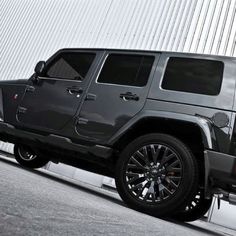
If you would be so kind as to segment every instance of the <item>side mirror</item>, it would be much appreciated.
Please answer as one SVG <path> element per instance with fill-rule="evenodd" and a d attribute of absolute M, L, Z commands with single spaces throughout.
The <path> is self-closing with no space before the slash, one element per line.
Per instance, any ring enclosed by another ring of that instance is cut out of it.
<path fill-rule="evenodd" d="M 46 66 L 46 62 L 44 61 L 40 61 L 36 64 L 35 71 L 36 76 L 42 76 L 44 74 Z"/>

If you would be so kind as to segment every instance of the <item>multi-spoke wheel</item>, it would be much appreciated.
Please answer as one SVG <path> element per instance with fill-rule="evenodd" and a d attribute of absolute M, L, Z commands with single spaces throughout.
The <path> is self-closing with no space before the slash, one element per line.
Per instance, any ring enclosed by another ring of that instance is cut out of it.
<path fill-rule="evenodd" d="M 192 197 L 193 193 L 196 189 L 198 185 L 198 170 L 196 161 L 190 150 L 179 140 L 170 135 L 162 134 L 149 134 L 138 138 L 129 144 L 122 153 L 117 163 L 116 174 L 116 183 L 118 191 L 124 201 L 132 208 L 157 216 L 166 216 L 172 213 L 180 207 L 188 197 Z"/>
<path fill-rule="evenodd" d="M 194 197 L 188 204 L 184 206 L 184 209 L 180 211 L 173 215 L 173 217 L 175 220 L 182 221 L 194 221 L 204 216 L 207 212 L 211 206 L 212 202 L 212 197 L 208 199 L 205 198 L 205 196 L 204 189 L 201 189 L 199 188 L 195 196 Z"/>
<path fill-rule="evenodd" d="M 173 150 L 167 146 L 163 144 L 147 144 L 142 147 L 133 154 L 130 158 L 127 165 L 125 176 L 125 180 L 129 193 L 141 200 L 148 202 L 153 202 L 153 203 L 162 201 L 172 196 L 177 190 L 182 178 L 182 165 L 177 153 Z"/>
<path fill-rule="evenodd" d="M 47 158 L 40 156 L 33 150 L 28 146 L 24 145 L 15 145 L 14 150 L 15 159 L 16 159 L 18 163 L 25 167 L 32 168 L 40 168 L 47 164 L 49 160 Z"/>

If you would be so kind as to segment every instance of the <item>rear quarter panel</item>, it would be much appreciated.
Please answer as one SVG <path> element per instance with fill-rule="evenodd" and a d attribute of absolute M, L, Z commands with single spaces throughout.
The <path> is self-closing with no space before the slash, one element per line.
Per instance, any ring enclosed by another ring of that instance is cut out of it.
<path fill-rule="evenodd" d="M 155 110 L 186 114 L 194 116 L 203 116 L 211 119 L 215 113 L 222 112 L 226 114 L 230 121 L 229 125 L 223 128 L 213 127 L 215 135 L 215 139 L 218 143 L 219 151 L 226 153 L 230 153 L 230 148 L 234 123 L 234 115 L 233 111 L 235 91 L 236 81 L 235 74 L 236 76 L 236 61 L 234 58 L 224 57 L 188 54 L 163 53 L 160 58 L 148 97 L 146 105 L 144 109 L 151 109 Z M 221 61 L 224 63 L 224 71 L 221 89 L 219 95 L 215 96 L 183 92 L 167 90 L 163 89 L 161 86 L 168 60 L 171 57 L 180 57 L 212 60 Z"/>

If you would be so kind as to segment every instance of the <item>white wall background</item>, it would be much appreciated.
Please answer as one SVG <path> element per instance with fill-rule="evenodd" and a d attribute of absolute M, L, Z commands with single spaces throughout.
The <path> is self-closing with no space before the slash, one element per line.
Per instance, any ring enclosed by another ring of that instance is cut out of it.
<path fill-rule="evenodd" d="M 224 55 L 236 57 L 236 0 L 0 0 L 0 80 L 27 78 L 33 73 L 34 67 L 37 61 L 46 59 L 59 49 L 65 47 L 123 48 L 174 51 Z M 81 173 L 62 165 L 57 168 L 52 163 L 51 170 L 57 172 L 64 172 L 77 178 L 84 178 Z M 235 211 L 235 206 L 216 213 L 213 212 L 212 219 L 230 219 L 230 217 L 223 217 Z M 0 143 L 0 149 L 12 152 L 12 145 Z M 236 219 L 231 217 L 232 221 L 221 224 L 236 227 Z M 104 180 L 109 183 L 109 178 Z M 91 182 L 93 177 L 89 175 Z M 98 184 L 102 183 L 101 178 Z"/>
<path fill-rule="evenodd" d="M 231 205 L 227 202 L 225 201 L 221 201 L 221 206 L 219 211 L 218 208 L 217 199 L 215 198 L 212 205 L 212 215 L 211 213 L 208 220 L 213 223 L 228 227 L 229 228 L 236 230 L 236 207 Z"/>
<path fill-rule="evenodd" d="M 34 66 L 39 59 L 46 59 L 57 50 L 64 47 L 99 47 L 124 48 L 181 51 L 236 56 L 236 0 L 121 0 L 18 0 L 0 0 L 1 13 L 0 26 L 1 31 L 0 52 L 1 60 L 0 79 L 11 79 L 28 77 L 33 71 Z"/>

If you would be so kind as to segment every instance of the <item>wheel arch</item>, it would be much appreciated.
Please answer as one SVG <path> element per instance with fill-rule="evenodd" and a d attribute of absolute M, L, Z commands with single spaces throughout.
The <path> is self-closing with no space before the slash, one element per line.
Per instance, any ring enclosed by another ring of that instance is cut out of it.
<path fill-rule="evenodd" d="M 177 138 L 187 145 L 195 155 L 199 165 L 201 179 L 200 181 L 202 186 L 206 183 L 204 178 L 205 174 L 204 149 L 216 149 L 216 144 L 214 138 L 214 131 L 211 127 L 211 122 L 201 117 L 197 117 L 189 115 L 183 114 L 176 114 L 163 112 L 155 115 L 151 114 L 143 116 L 142 113 L 140 119 L 133 120 L 132 124 L 122 128 L 117 136 L 113 140 L 112 146 L 119 152 L 129 143 L 136 138 L 143 135 L 150 133 L 163 133 L 171 135 Z"/>
<path fill-rule="evenodd" d="M 121 145 L 126 145 L 126 143 L 136 137 L 152 132 L 161 132 L 169 134 L 175 136 L 181 140 L 185 136 L 187 135 L 189 140 L 189 134 L 193 134 L 197 135 L 199 141 L 202 145 L 204 149 L 210 149 L 217 150 L 217 143 L 216 145 L 214 130 L 212 129 L 212 125 L 210 121 L 202 117 L 185 114 L 166 112 L 146 111 L 139 114 L 132 119 L 115 134 L 109 141 L 109 145 L 116 147 L 124 147 Z"/>

